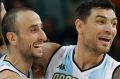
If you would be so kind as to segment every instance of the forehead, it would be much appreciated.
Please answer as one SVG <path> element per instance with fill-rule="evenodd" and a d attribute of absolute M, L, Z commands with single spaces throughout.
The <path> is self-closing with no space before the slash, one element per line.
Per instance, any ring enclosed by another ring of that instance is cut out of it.
<path fill-rule="evenodd" d="M 24 28 L 28 28 L 33 25 L 41 25 L 42 23 L 40 18 L 38 14 L 33 11 L 21 11 L 17 13 L 16 23 L 18 27 L 19 25 L 21 29 L 23 27 Z"/>
<path fill-rule="evenodd" d="M 99 15 L 103 16 L 109 19 L 113 19 L 117 17 L 116 16 L 115 12 L 111 9 L 107 9 L 97 8 L 93 8 L 95 9 L 91 9 L 91 15 L 89 16 L 95 17 Z"/>

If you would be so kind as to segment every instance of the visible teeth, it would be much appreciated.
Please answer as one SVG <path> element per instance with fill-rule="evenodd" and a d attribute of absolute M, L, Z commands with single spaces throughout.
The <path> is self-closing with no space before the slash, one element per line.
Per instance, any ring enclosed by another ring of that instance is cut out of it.
<path fill-rule="evenodd" d="M 102 37 L 104 38 L 99 38 L 100 40 L 109 41 L 110 41 L 110 38 L 106 38 Z"/>
<path fill-rule="evenodd" d="M 37 44 L 33 46 L 36 48 L 39 48 L 40 46 L 41 45 Z"/>

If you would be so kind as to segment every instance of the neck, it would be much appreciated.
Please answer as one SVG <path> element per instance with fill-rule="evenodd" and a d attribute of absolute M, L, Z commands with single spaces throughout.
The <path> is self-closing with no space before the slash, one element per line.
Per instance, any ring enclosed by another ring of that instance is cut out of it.
<path fill-rule="evenodd" d="M 92 67 L 100 63 L 102 60 L 104 56 L 104 54 L 96 54 L 98 53 L 88 51 L 83 49 L 78 46 L 77 46 L 75 50 L 75 54 L 74 57 L 75 61 L 82 70 L 84 70 Z"/>
<path fill-rule="evenodd" d="M 26 58 L 18 52 L 15 52 L 11 51 L 10 53 L 9 51 L 6 57 L 6 60 L 9 60 L 15 67 L 26 75 L 28 76 L 28 72 L 32 65 L 32 61 L 29 57 L 29 61 L 28 58 Z"/>
<path fill-rule="evenodd" d="M 0 53 L 2 54 L 6 54 L 7 52 L 7 47 L 5 45 L 1 45 L 3 46 L 0 46 Z"/>

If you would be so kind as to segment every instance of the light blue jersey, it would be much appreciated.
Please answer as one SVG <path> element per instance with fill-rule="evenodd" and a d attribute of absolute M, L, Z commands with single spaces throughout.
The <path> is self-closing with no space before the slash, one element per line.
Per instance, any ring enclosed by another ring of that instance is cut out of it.
<path fill-rule="evenodd" d="M 106 54 L 104 55 L 104 59 L 97 65 L 91 68 L 84 70 L 84 71 L 79 68 L 79 67 L 75 62 L 73 56 L 74 58 L 74 52 L 75 46 L 71 45 L 72 46 L 64 46 L 59 49 L 54 55 L 49 63 L 47 70 L 46 69 L 45 79 L 112 79 L 112 75 L 116 67 L 117 68 L 120 64 L 120 63 L 116 61 L 108 55 Z"/>
<path fill-rule="evenodd" d="M 3 56 L 2 58 L 1 56 L 0 63 L 0 71 L 7 70 L 13 71 L 13 72 L 17 73 L 20 77 L 20 79 L 24 79 L 26 75 L 24 74 L 16 68 L 7 60 L 5 60 L 5 57 L 7 56 Z M 29 74 L 29 78 L 32 79 L 33 79 L 32 74 L 32 70 L 30 68 Z"/>

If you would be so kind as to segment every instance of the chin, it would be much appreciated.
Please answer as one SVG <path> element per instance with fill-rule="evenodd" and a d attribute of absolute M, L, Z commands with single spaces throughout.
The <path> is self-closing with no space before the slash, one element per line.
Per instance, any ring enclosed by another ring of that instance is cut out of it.
<path fill-rule="evenodd" d="M 106 53 L 110 51 L 110 47 L 112 46 L 109 45 L 107 46 L 102 46 L 101 49 L 102 52 Z"/>
<path fill-rule="evenodd" d="M 98 52 L 100 53 L 98 54 L 105 54 L 109 52 L 110 48 L 102 48 L 101 49 L 100 48 Z"/>
<path fill-rule="evenodd" d="M 33 57 L 36 59 L 40 58 L 41 56 L 42 58 L 43 53 L 36 53 L 38 54 L 34 54 Z"/>
<path fill-rule="evenodd" d="M 110 50 L 110 48 L 105 49 L 103 51 L 104 53 L 108 53 Z"/>

